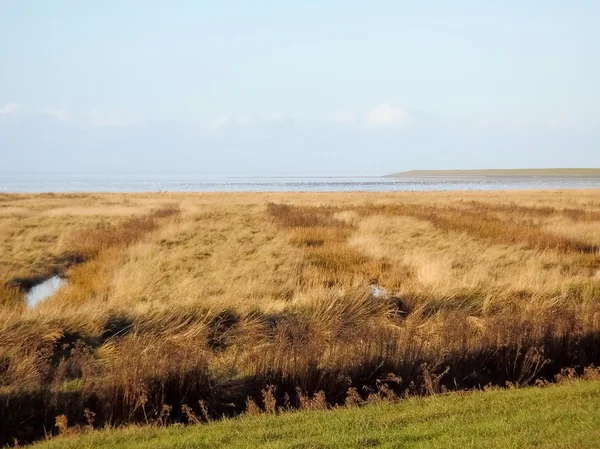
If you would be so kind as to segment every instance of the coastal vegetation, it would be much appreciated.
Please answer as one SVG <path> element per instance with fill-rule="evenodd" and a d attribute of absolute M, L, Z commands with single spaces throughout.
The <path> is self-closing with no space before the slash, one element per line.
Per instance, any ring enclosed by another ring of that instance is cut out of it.
<path fill-rule="evenodd" d="M 54 434 L 96 427 L 134 425 L 193 424 L 245 413 L 283 413 L 297 408 L 308 412 L 281 416 L 285 426 L 297 427 L 292 420 L 319 420 L 308 411 L 385 400 L 386 405 L 366 405 L 364 417 L 375 416 L 379 406 L 394 416 L 443 399 L 411 400 L 405 405 L 386 404 L 398 398 L 441 394 L 448 410 L 458 410 L 462 400 L 480 404 L 505 398 L 540 404 L 539 418 L 560 412 L 545 404 L 567 402 L 563 387 L 446 396 L 448 391 L 545 384 L 566 374 L 589 375 L 600 362 L 600 192 L 592 190 L 520 192 L 338 193 L 205 193 L 0 195 L 0 444 L 27 443 Z M 34 307 L 27 306 L 26 291 L 54 274 L 68 279 L 54 294 Z M 90 445 L 98 439 L 130 437 L 131 448 L 145 437 L 133 428 L 86 437 Z M 268 426 L 268 417 L 250 417 L 211 426 L 207 434 L 258 420 Z M 574 385 L 573 397 L 597 396 L 597 382 Z M 332 419 L 357 419 L 358 410 L 330 411 Z M 387 435 L 373 434 L 372 439 L 388 445 Z M 48 446 L 75 444 L 62 438 Z M 538 435 L 533 427 L 525 442 Z"/>

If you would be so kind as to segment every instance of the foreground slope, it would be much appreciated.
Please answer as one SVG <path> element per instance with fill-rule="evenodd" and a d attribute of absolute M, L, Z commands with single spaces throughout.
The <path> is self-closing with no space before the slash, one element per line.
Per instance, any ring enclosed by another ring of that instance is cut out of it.
<path fill-rule="evenodd" d="M 472 447 L 500 448 L 519 447 L 567 447 L 590 448 L 597 447 L 600 438 L 600 381 L 576 381 L 570 383 L 542 388 L 499 390 L 466 394 L 455 393 L 393 403 L 387 402 L 373 403 L 361 408 L 338 409 L 331 411 L 309 411 L 272 415 L 249 416 L 189 427 L 173 426 L 168 428 L 132 427 L 119 430 L 96 431 L 80 436 L 61 437 L 35 445 L 38 449 L 105 448 L 127 449 L 142 448 L 242 448 L 253 447 L 276 448 L 333 448 L 364 447 L 457 448 Z"/>

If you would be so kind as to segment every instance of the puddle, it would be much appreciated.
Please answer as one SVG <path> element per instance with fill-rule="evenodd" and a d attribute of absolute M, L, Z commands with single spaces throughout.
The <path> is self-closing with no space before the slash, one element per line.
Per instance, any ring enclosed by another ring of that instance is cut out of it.
<path fill-rule="evenodd" d="M 56 292 L 66 281 L 66 280 L 56 275 L 36 285 L 29 290 L 26 297 L 28 306 L 31 307 L 35 307 L 39 302 L 44 300 Z"/>

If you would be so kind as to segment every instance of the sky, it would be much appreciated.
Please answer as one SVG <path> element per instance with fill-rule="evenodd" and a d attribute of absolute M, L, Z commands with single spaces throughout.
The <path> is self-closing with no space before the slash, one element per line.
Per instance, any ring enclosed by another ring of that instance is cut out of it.
<path fill-rule="evenodd" d="M 194 0 L 152 1 L 0 0 L 0 175 L 28 174 L 90 174 L 375 175 L 414 169 L 516 168 L 523 167 L 600 167 L 600 2 L 595 0 L 415 1 L 206 1 Z"/>

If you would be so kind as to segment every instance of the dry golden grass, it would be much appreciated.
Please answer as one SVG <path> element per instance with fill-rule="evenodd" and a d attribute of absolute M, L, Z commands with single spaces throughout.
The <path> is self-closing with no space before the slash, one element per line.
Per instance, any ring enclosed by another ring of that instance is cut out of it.
<path fill-rule="evenodd" d="M 141 216 L 170 202 L 159 197 L 149 200 L 141 196 L 68 194 L 62 195 L 47 194 L 35 195 L 3 195 L 0 199 L 0 282 L 22 277 L 46 276 L 57 269 L 63 269 L 68 263 L 64 256 L 75 252 L 75 246 L 86 243 L 77 239 L 98 229 L 113 226 L 133 216 Z"/>
<path fill-rule="evenodd" d="M 563 368 L 600 363 L 600 191 L 518 192 L 180 194 L 0 195 L 0 314 L 0 442 L 37 438 L 53 426 L 55 416 L 66 415 L 70 424 L 85 424 L 86 408 L 96 413 L 96 425 L 141 422 L 186 421 L 186 416 L 219 416 L 241 412 L 249 404 L 265 409 L 264 394 L 272 384 L 275 405 L 298 406 L 320 391 L 328 404 L 345 402 L 348 391 L 366 396 L 371 388 L 395 393 L 423 393 L 512 382 L 529 384 L 542 377 L 550 379 Z M 34 308 L 25 308 L 23 287 L 57 271 L 68 278 L 68 284 Z M 380 296 L 371 295 L 370 283 L 380 287 Z"/>

